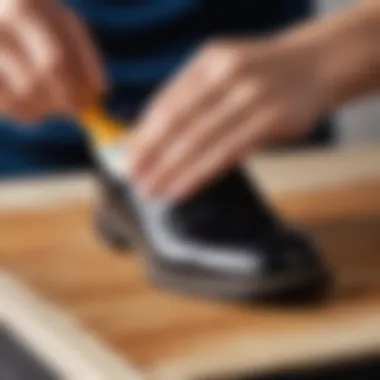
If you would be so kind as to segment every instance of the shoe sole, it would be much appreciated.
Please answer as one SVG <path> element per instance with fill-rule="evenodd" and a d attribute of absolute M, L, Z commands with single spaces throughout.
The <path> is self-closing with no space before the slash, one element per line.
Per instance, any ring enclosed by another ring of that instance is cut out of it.
<path fill-rule="evenodd" d="M 158 286 L 189 295 L 224 300 L 293 300 L 303 299 L 308 300 L 321 299 L 327 292 L 332 282 L 332 277 L 327 269 L 322 267 L 318 270 L 300 273 L 289 273 L 279 276 L 252 280 L 212 276 L 204 274 L 186 272 L 178 268 L 174 269 L 164 268 L 153 258 L 157 256 L 147 244 L 139 227 L 136 223 L 136 218 L 132 209 L 124 204 L 119 207 L 115 206 L 110 209 L 101 211 L 98 215 L 97 227 L 104 240 L 113 248 L 120 251 L 132 246 L 137 248 L 143 261 L 149 280 Z M 118 210 L 123 210 L 124 215 L 118 215 Z"/>

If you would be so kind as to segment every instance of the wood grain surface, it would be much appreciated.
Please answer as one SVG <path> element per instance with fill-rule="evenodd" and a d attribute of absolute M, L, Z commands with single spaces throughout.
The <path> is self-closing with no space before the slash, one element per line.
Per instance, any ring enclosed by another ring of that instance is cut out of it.
<path fill-rule="evenodd" d="M 317 240 L 326 259 L 334 270 L 336 284 L 329 298 L 320 304 L 312 306 L 283 307 L 272 305 L 235 305 L 195 299 L 157 289 L 147 281 L 137 251 L 117 255 L 102 244 L 94 232 L 92 203 L 84 197 L 69 197 L 66 202 L 52 202 L 46 207 L 7 209 L 3 204 L 0 214 L 0 266 L 15 275 L 44 297 L 58 305 L 80 321 L 82 325 L 96 337 L 129 361 L 148 379 L 193 379 L 242 373 L 260 373 L 290 366 L 307 365 L 372 353 L 380 353 L 380 181 L 376 173 L 362 177 L 356 168 L 357 177 L 346 178 L 342 181 L 322 181 L 324 186 L 308 186 L 283 187 L 286 191 L 268 191 L 275 207 L 287 218 L 307 229 Z M 27 190 L 24 184 L 12 187 L 13 192 L 18 188 L 27 197 Z M 48 193 L 49 184 L 40 184 L 43 195 Z M 320 163 L 327 171 L 329 160 Z"/>

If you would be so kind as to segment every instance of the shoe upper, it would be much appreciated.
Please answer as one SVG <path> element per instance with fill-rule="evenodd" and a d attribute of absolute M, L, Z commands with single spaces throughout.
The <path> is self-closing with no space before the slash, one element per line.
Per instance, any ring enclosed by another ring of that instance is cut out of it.
<path fill-rule="evenodd" d="M 175 204 L 168 201 L 143 199 L 134 187 L 108 181 L 108 190 L 117 201 L 119 208 L 125 210 L 125 215 L 130 217 L 133 213 L 140 239 L 150 252 L 155 264 L 188 274 L 193 272 L 219 276 L 258 278 L 265 276 L 279 276 L 297 274 L 307 271 L 319 270 L 321 265 L 316 249 L 311 241 L 302 234 L 286 226 L 272 211 L 257 190 L 253 188 L 240 170 L 235 169 L 192 198 L 180 204 Z"/>

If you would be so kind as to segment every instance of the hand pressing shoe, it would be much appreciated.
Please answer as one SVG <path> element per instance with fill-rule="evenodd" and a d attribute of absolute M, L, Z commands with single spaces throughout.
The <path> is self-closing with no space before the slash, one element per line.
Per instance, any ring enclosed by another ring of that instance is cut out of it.
<path fill-rule="evenodd" d="M 197 295 L 231 299 L 269 298 L 313 288 L 325 288 L 328 277 L 327 272 L 312 241 L 307 237 L 284 224 L 280 219 L 275 216 L 257 191 L 251 190 L 252 187 L 239 169 L 236 169 L 187 201 L 179 204 L 162 201 L 143 199 L 134 187 L 114 178 L 101 169 L 98 174 L 107 201 L 102 213 L 110 237 L 118 236 L 119 241 L 129 241 L 138 249 L 144 260 L 149 278 L 167 288 Z"/>

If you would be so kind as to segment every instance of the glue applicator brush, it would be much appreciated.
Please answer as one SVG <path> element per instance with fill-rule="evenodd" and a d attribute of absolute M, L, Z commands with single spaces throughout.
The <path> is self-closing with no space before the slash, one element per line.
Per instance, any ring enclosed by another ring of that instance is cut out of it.
<path fill-rule="evenodd" d="M 79 120 L 82 126 L 87 132 L 91 140 L 91 147 L 95 156 L 106 169 L 113 175 L 119 177 L 125 176 L 126 162 L 126 157 L 127 125 L 111 118 L 106 113 L 100 106 L 92 106 L 83 110 L 79 116 Z"/>

